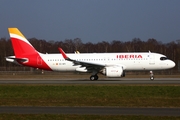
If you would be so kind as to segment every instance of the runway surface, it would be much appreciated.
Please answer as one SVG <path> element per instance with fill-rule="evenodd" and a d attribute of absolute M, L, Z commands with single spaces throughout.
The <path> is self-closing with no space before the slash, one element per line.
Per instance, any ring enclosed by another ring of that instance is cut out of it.
<path fill-rule="evenodd" d="M 125 78 L 121 79 L 113 78 L 108 78 L 100 79 L 96 81 L 91 81 L 88 79 L 72 79 L 74 78 L 68 79 L 31 79 L 33 78 L 29 79 L 28 78 L 24 79 L 12 79 L 14 78 L 9 79 L 5 79 L 1 78 L 0 80 L 0 84 L 180 84 L 180 78 L 157 78 L 154 80 L 152 81 L 148 79 L 150 78 Z"/>
<path fill-rule="evenodd" d="M 155 116 L 180 116 L 180 108 L 128 108 L 110 107 L 0 107 L 0 113 L 5 113 L 22 114 L 79 114 L 100 115 L 138 115 Z"/>

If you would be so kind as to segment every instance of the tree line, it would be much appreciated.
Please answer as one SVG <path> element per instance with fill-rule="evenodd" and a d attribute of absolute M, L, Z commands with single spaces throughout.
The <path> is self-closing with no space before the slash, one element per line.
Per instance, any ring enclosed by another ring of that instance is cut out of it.
<path fill-rule="evenodd" d="M 81 53 L 100 53 L 127 52 L 148 52 L 148 51 L 160 53 L 165 55 L 170 59 L 176 62 L 176 67 L 172 69 L 174 70 L 178 70 L 179 66 L 180 56 L 180 40 L 173 41 L 168 43 L 162 43 L 162 42 L 152 38 L 153 39 L 148 39 L 147 41 L 143 41 L 139 38 L 135 38 L 130 41 L 126 41 L 124 42 L 119 40 L 105 41 L 94 43 L 91 42 L 83 43 L 81 39 L 80 38 L 70 39 L 66 39 L 63 41 L 48 41 L 40 39 L 34 38 L 30 38 L 29 41 L 35 48 L 38 51 L 42 53 L 59 53 L 58 48 L 58 47 L 62 47 L 65 52 L 68 53 L 75 53 L 73 52 L 78 51 Z M 7 62 L 6 63 L 5 57 L 7 56 L 14 55 L 10 39 L 2 38 L 0 40 L 0 67 L 4 67 L 5 68 L 9 67 L 12 68 L 17 65 Z"/>

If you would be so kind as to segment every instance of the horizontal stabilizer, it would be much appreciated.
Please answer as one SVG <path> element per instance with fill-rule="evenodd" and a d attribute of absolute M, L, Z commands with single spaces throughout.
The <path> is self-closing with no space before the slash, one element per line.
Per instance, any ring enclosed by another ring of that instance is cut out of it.
<path fill-rule="evenodd" d="M 11 62 L 18 64 L 20 64 L 18 62 L 24 63 L 29 61 L 28 60 L 27 58 L 17 58 L 14 56 L 8 56 L 7 58 L 6 56 L 6 61 Z"/>

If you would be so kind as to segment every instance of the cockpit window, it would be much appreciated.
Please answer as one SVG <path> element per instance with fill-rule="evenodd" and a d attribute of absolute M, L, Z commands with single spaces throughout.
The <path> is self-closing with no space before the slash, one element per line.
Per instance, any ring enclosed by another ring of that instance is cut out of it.
<path fill-rule="evenodd" d="M 160 60 L 167 60 L 167 57 L 160 57 Z"/>

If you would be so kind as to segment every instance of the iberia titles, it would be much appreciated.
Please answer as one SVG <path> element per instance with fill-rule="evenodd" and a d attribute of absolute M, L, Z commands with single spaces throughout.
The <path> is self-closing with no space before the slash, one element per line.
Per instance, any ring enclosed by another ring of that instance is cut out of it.
<path fill-rule="evenodd" d="M 132 55 L 117 55 L 116 58 L 123 59 L 123 58 L 127 59 L 132 58 L 142 58 L 142 55 L 136 55 L 130 54 Z"/>

